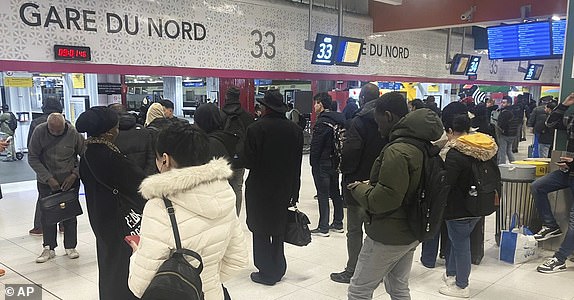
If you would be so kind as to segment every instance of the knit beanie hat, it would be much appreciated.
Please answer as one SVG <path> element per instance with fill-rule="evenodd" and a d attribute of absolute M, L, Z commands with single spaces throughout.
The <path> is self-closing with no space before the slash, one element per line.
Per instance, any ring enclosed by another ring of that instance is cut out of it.
<path fill-rule="evenodd" d="M 79 116 L 76 122 L 76 128 L 79 132 L 83 133 L 87 133 L 89 137 L 95 136 L 99 136 L 107 132 L 113 128 L 118 125 L 118 120 L 119 120 L 117 112 L 107 107 L 103 106 L 96 106 L 88 109 Z"/>

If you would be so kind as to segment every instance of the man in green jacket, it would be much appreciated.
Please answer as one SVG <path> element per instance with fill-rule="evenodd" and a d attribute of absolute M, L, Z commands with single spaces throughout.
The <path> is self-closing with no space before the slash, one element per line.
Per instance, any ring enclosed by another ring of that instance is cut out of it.
<path fill-rule="evenodd" d="M 399 138 L 412 138 L 428 142 L 440 139 L 444 130 L 440 118 L 429 109 L 420 109 L 408 114 L 407 102 L 402 95 L 395 91 L 384 95 L 376 101 L 375 118 L 382 136 L 389 138 L 389 145 L 385 147 L 373 165 L 368 183 L 357 182 L 349 184 L 352 195 L 367 212 L 368 218 L 365 223 L 366 236 L 348 292 L 348 299 L 372 299 L 373 292 L 384 278 L 385 287 L 392 299 L 410 299 L 408 283 L 414 252 L 419 243 L 411 231 L 407 221 L 407 211 L 401 206 L 404 200 L 414 196 L 420 180 L 423 160 L 423 153 L 413 145 L 400 142 L 392 143 Z"/>

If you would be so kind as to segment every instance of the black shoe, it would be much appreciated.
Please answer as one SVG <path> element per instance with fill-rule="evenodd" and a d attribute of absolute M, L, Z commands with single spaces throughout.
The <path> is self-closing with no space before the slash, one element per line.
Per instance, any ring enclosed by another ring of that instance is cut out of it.
<path fill-rule="evenodd" d="M 312 235 L 317 236 L 325 237 L 329 237 L 329 230 L 324 231 L 318 228 L 317 228 L 310 231 Z"/>
<path fill-rule="evenodd" d="M 329 227 L 329 230 L 335 232 L 340 233 L 344 233 L 344 229 L 342 224 L 340 225 L 331 224 Z"/>
<path fill-rule="evenodd" d="M 564 261 L 560 261 L 557 257 L 552 257 L 545 262 L 541 265 L 537 267 L 537 271 L 543 273 L 554 273 L 566 270 L 566 266 Z"/>
<path fill-rule="evenodd" d="M 542 228 L 539 232 L 534 235 L 534 238 L 538 241 L 544 241 L 548 239 L 560 236 L 562 233 L 561 229 L 559 227 L 551 228 L 546 226 L 542 226 Z"/>
<path fill-rule="evenodd" d="M 251 280 L 254 282 L 265 285 L 271 286 L 275 285 L 276 282 L 275 281 L 271 281 L 262 277 L 260 272 L 252 272 L 250 275 Z"/>
<path fill-rule="evenodd" d="M 330 275 L 330 279 L 335 282 L 349 284 L 351 279 L 353 275 L 353 273 L 346 270 L 343 271 L 339 273 L 331 273 Z"/>

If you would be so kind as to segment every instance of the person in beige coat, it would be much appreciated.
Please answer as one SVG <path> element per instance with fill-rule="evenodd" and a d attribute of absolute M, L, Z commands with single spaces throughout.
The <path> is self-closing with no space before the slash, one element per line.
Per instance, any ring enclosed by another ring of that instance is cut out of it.
<path fill-rule="evenodd" d="M 128 286 L 137 298 L 142 296 L 162 263 L 169 258 L 170 250 L 176 248 L 169 217 L 162 198 L 164 196 L 173 203 L 183 248 L 192 250 L 200 254 L 205 265 L 201 275 L 202 285 L 206 300 L 215 299 L 224 299 L 224 289 L 222 283 L 229 279 L 236 273 L 248 265 L 247 247 L 241 226 L 235 212 L 235 194 L 227 180 L 233 174 L 228 162 L 224 158 L 210 160 L 207 136 L 197 128 L 177 121 L 159 134 L 156 147 L 156 164 L 161 173 L 149 177 L 142 182 L 140 192 L 148 201 L 143 211 L 139 245 L 131 244 L 135 251 L 131 258 Z M 191 264 L 196 265 L 194 259 L 189 257 Z"/>

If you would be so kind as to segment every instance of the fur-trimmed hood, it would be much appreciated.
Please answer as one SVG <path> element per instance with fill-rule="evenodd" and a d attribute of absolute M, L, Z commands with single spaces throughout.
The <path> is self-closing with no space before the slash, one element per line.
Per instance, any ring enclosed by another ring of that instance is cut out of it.
<path fill-rule="evenodd" d="M 217 158 L 204 165 L 171 170 L 167 172 L 154 175 L 147 178 L 143 181 L 140 187 L 140 192 L 144 198 L 150 200 L 156 198 L 160 199 L 164 196 L 186 209 L 211 219 L 219 217 L 227 213 L 227 211 L 235 208 L 235 201 L 227 201 L 231 198 L 222 196 L 232 191 L 227 181 L 232 175 L 232 171 L 228 162 L 222 158 Z"/>
<path fill-rule="evenodd" d="M 453 141 L 449 142 L 451 148 L 454 148 L 466 155 L 473 157 L 482 161 L 487 161 L 494 157 L 497 153 L 498 147 L 494 140 L 491 136 L 481 133 L 475 133 L 462 136 Z"/>

